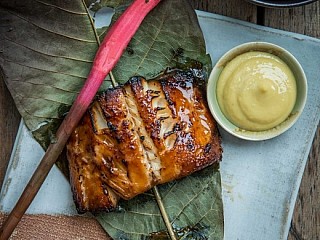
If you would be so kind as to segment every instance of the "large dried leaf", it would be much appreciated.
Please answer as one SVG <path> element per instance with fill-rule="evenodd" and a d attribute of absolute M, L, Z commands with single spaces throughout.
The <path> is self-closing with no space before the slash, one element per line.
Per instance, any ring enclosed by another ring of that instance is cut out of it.
<path fill-rule="evenodd" d="M 101 36 L 105 33 L 105 29 L 95 29 L 85 4 L 91 5 L 92 10 L 97 11 L 102 7 L 116 7 L 116 18 L 128 4 L 128 0 L 100 1 L 97 6 L 91 1 L 56 1 L 42 0 L 17 1 L 3 0 L 0 3 L 0 61 L 1 73 L 27 126 L 33 133 L 36 139 L 45 147 L 54 137 L 55 129 L 68 110 L 85 79 L 90 69 Z M 141 75 L 149 78 L 159 73 L 167 67 L 171 67 L 185 62 L 190 58 L 201 61 L 208 71 L 211 67 L 209 58 L 205 53 L 205 46 L 201 31 L 194 12 L 185 0 L 165 0 L 145 20 L 132 40 L 113 72 L 117 81 L 122 83 L 128 80 L 132 75 Z M 183 239 L 223 239 L 223 220 L 220 175 L 219 171 L 211 166 L 205 170 L 183 179 L 160 187 L 160 192 L 166 213 L 175 231 Z M 120 211 L 108 214 L 101 214 L 97 216 L 102 225 L 112 237 L 126 239 L 167 239 L 166 229 L 152 191 L 127 202 L 122 202 Z M 107 79 L 101 89 L 111 86 L 111 82 Z"/>
<path fill-rule="evenodd" d="M 94 30 L 82 1 L 73 1 L 69 3 L 62 1 L 8 1 L 0 1 L 0 44 L 1 48 L 0 57 L 0 64 L 5 81 L 27 126 L 33 133 L 42 146 L 46 146 L 55 131 L 57 125 L 74 100 L 76 95 L 81 88 L 89 72 L 98 45 Z M 112 83 L 107 81 L 104 88 Z"/>
<path fill-rule="evenodd" d="M 221 197 L 221 190 L 220 173 L 213 167 L 209 167 L 199 172 L 193 174 L 178 181 L 174 181 L 159 187 L 161 194 L 162 200 L 171 224 L 178 239 L 195 239 L 199 240 L 212 239 L 223 239 L 223 217 Z M 110 213 L 102 213 L 96 216 L 101 224 L 114 239 L 132 240 L 137 239 L 169 239 L 160 211 L 156 203 L 154 195 L 151 191 L 137 197 L 129 201 L 124 201 L 120 202 L 120 207 L 118 211 Z"/>

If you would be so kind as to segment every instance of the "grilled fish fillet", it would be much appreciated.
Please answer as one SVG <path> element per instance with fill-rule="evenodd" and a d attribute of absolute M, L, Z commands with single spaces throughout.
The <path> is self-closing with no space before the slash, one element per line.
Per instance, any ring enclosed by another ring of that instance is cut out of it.
<path fill-rule="evenodd" d="M 222 150 L 218 131 L 199 86 L 199 80 L 192 71 L 171 70 L 157 78 L 148 81 L 141 77 L 133 77 L 125 85 L 108 90 L 98 97 L 87 112 L 80 123 L 71 136 L 67 145 L 67 155 L 69 163 L 71 183 L 75 201 L 79 212 L 105 210 L 109 211 L 115 208 L 119 198 L 129 199 L 150 189 L 157 184 L 162 184 L 185 176 L 221 160 Z"/>

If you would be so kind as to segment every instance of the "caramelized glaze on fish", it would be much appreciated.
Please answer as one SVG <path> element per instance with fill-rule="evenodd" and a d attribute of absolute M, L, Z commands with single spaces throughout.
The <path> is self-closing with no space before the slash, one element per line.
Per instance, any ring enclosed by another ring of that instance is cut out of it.
<path fill-rule="evenodd" d="M 71 182 L 75 201 L 79 212 L 105 210 L 109 211 L 115 208 L 119 198 L 129 199 L 150 189 L 155 185 L 165 183 L 185 176 L 221 160 L 222 150 L 216 124 L 209 111 L 203 94 L 199 85 L 199 80 L 192 71 L 171 70 L 155 79 L 148 81 L 141 77 L 133 77 L 124 85 L 108 90 L 98 97 L 87 112 L 80 123 L 71 136 L 67 145 L 67 153 L 69 164 Z"/>

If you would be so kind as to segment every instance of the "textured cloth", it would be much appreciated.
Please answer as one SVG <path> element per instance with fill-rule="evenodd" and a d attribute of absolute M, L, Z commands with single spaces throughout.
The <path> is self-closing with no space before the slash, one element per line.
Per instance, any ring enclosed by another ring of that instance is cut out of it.
<path fill-rule="evenodd" d="M 66 240 L 70 239 L 75 240 L 111 240 L 106 233 L 95 219 L 90 217 L 70 216 L 54 215 L 56 216 L 46 215 L 24 215 L 24 216 L 12 234 L 10 238 L 12 240 L 31 240 L 44 239 L 49 240 L 64 239 Z M 2 224 L 6 216 L 1 213 L 0 216 L 0 223 Z"/>

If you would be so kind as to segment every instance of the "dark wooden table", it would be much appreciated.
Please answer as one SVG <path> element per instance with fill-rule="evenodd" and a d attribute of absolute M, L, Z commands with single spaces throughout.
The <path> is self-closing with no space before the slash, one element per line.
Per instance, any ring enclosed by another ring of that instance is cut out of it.
<path fill-rule="evenodd" d="M 318 38 L 320 38 L 320 2 L 315 2 L 305 6 L 288 9 L 269 9 L 256 6 L 243 0 L 192 0 L 192 5 L 197 9 L 215 13 L 262 25 L 293 32 L 299 33 Z M 319 125 L 317 130 L 302 181 L 293 216 L 290 232 L 288 238 L 290 240 L 296 239 L 299 240 L 320 239 L 320 156 L 320 130 Z M 56 239 L 62 236 L 60 232 L 65 232 L 64 238 L 79 236 L 89 239 L 96 239 L 107 238 L 103 231 L 94 220 L 90 218 L 78 219 L 62 216 L 58 217 L 48 216 L 25 216 L 14 234 L 13 239 L 43 239 Z M 12 99 L 2 79 L 0 77 L 0 152 L 0 184 L 3 179 L 20 120 L 20 116 L 15 107 Z M 35 238 L 34 231 L 39 237 Z"/>

